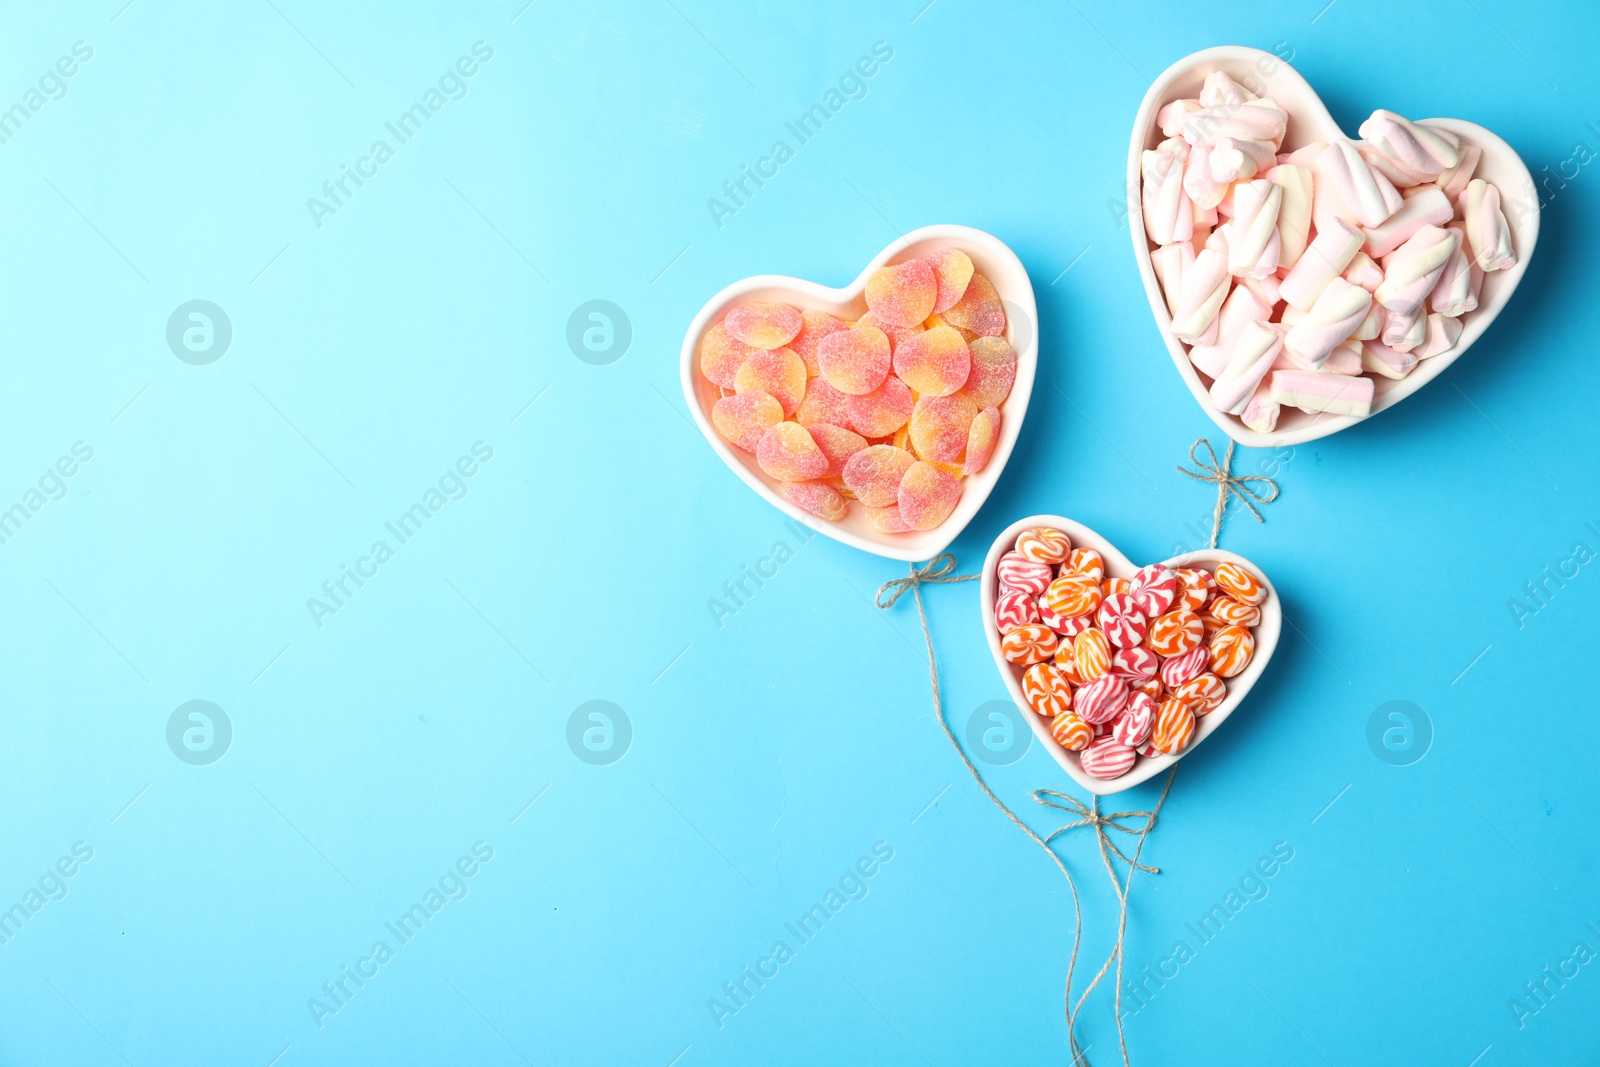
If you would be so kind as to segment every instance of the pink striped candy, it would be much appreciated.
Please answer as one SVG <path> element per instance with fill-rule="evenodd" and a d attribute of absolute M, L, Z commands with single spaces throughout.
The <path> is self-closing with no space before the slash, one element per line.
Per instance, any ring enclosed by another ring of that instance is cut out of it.
<path fill-rule="evenodd" d="M 1131 595 L 1123 593 L 1112 593 L 1102 601 L 1098 615 L 1099 625 L 1112 645 L 1118 648 L 1131 648 L 1140 645 L 1144 640 L 1148 625 L 1146 618 L 1136 605 Z"/>
<path fill-rule="evenodd" d="M 1050 564 L 1029 560 L 1018 552 L 1012 551 L 1002 556 L 997 566 L 998 576 L 1002 584 L 1037 595 L 1044 593 L 1053 576 L 1053 569 Z"/>
<path fill-rule="evenodd" d="M 1165 614 L 1171 609 L 1178 596 L 1179 580 L 1173 572 L 1161 564 L 1153 564 L 1137 570 L 1131 581 L 1131 595 L 1139 610 L 1150 619 Z"/>
<path fill-rule="evenodd" d="M 1119 742 L 1132 748 L 1136 748 L 1148 739 L 1154 724 L 1158 710 L 1158 704 L 1144 693 L 1134 693 L 1130 698 L 1128 705 L 1114 723 L 1113 734 Z"/>
<path fill-rule="evenodd" d="M 1035 599 L 1040 621 L 1062 635 L 1074 636 L 1083 629 L 1092 624 L 1092 619 L 1087 617 L 1069 618 L 1061 616 L 1048 607 L 1043 597 Z"/>
<path fill-rule="evenodd" d="M 1147 681 L 1155 676 L 1160 664 L 1159 656 L 1147 648 L 1139 647 L 1120 648 L 1112 658 L 1111 673 L 1128 681 L 1131 686 L 1137 686 Z"/>
<path fill-rule="evenodd" d="M 1003 633 L 1019 626 L 1041 622 L 1035 597 L 1024 590 L 1003 585 L 995 606 L 995 621 L 998 629 Z"/>
<path fill-rule="evenodd" d="M 1084 772 L 1094 778 L 1105 780 L 1119 777 L 1133 767 L 1137 754 L 1135 749 L 1124 745 L 1113 736 L 1093 742 L 1081 755 L 1080 764 Z"/>
<path fill-rule="evenodd" d="M 1081 718 L 1092 725 L 1111 722 L 1126 706 L 1130 696 L 1126 681 L 1113 675 L 1107 675 L 1083 685 L 1074 693 L 1074 709 Z"/>
<path fill-rule="evenodd" d="M 1161 664 L 1160 673 L 1163 683 L 1170 689 L 1175 689 L 1181 685 L 1198 677 L 1205 672 L 1209 664 L 1209 650 L 1202 644 L 1182 655 L 1167 659 Z"/>

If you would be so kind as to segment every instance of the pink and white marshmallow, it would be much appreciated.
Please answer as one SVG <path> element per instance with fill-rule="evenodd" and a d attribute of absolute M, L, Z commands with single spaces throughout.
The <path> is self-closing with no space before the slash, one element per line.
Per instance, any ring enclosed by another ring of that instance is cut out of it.
<path fill-rule="evenodd" d="M 1309 310 L 1325 288 L 1345 271 L 1362 245 L 1365 236 L 1352 225 L 1336 218 L 1325 228 L 1320 230 L 1298 262 L 1280 284 L 1280 296 L 1291 306 L 1303 311 Z"/>
<path fill-rule="evenodd" d="M 1413 122 L 1391 111 L 1378 109 L 1361 125 L 1358 131 L 1365 142 L 1384 156 L 1406 170 L 1430 179 L 1457 166 L 1460 161 L 1460 138 L 1453 133 Z"/>
<path fill-rule="evenodd" d="M 1352 144 L 1344 140 L 1329 145 L 1317 159 L 1318 175 L 1330 183 L 1347 211 L 1364 227 L 1377 227 L 1402 206 L 1403 199 L 1393 184 L 1385 177 L 1372 169 Z"/>
<path fill-rule="evenodd" d="M 1284 350 L 1299 366 L 1314 370 L 1321 367 L 1335 347 L 1350 337 L 1365 319 L 1374 297 L 1363 289 L 1336 276 L 1328 284 L 1304 318 L 1289 329 L 1284 341 Z"/>
<path fill-rule="evenodd" d="M 1173 139 L 1163 142 L 1156 150 L 1144 152 L 1141 157 L 1142 185 L 1141 203 L 1147 237 L 1155 244 L 1163 245 L 1190 240 L 1193 232 L 1192 206 L 1184 192 L 1182 178 L 1188 150 L 1182 141 Z"/>
<path fill-rule="evenodd" d="M 1232 275 L 1260 278 L 1270 276 L 1278 269 L 1281 249 L 1278 223 L 1283 193 L 1283 188 L 1264 178 L 1234 185 L 1233 198 L 1234 212 L 1229 235 L 1229 270 Z"/>
<path fill-rule="evenodd" d="M 1385 278 L 1372 296 L 1388 310 L 1409 318 L 1416 313 L 1435 285 L 1458 241 L 1455 232 L 1430 225 L 1422 227 L 1384 260 Z"/>
<path fill-rule="evenodd" d="M 1509 226 L 1501 208 L 1501 196 L 1497 187 L 1475 178 L 1468 182 L 1459 199 L 1459 203 L 1467 237 L 1474 261 L 1479 268 L 1487 272 L 1505 269 L 1515 265 L 1516 257 L 1511 246 Z"/>

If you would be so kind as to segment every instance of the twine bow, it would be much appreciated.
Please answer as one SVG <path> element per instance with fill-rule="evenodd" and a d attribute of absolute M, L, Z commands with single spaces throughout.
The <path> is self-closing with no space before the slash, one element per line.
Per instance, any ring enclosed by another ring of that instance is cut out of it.
<path fill-rule="evenodd" d="M 890 608 L 907 592 L 922 584 L 952 583 L 969 581 L 979 578 L 978 574 L 950 576 L 957 563 L 952 553 L 944 553 L 920 567 L 911 566 L 909 577 L 887 581 L 880 587 L 876 595 L 876 603 L 879 608 Z"/>
<path fill-rule="evenodd" d="M 1141 839 L 1153 829 L 1157 816 L 1156 811 L 1130 811 L 1102 814 L 1098 809 L 1098 796 L 1088 806 L 1076 797 L 1056 790 L 1042 788 L 1034 790 L 1033 797 L 1038 804 L 1079 815 L 1078 819 L 1060 827 L 1045 837 L 1047 843 L 1070 830 L 1086 826 L 1094 829 L 1103 858 L 1111 871 L 1110 856 L 1114 854 L 1130 867 L 1150 873 L 1159 873 L 1159 868 L 1142 864 L 1126 855 L 1106 831 L 1115 830 Z M 1114 869 L 1112 882 L 1116 884 Z"/>
<path fill-rule="evenodd" d="M 1218 490 L 1209 547 L 1216 548 L 1230 492 L 1236 496 L 1259 522 L 1265 522 L 1255 503 L 1272 503 L 1279 494 L 1279 486 L 1270 478 L 1258 475 L 1233 476 L 1230 468 L 1236 443 L 1230 439 L 1225 457 L 1220 464 L 1208 439 L 1200 438 L 1190 446 L 1190 458 L 1200 470 L 1190 470 L 1179 465 L 1176 470 L 1192 478 L 1217 485 Z M 1270 487 L 1270 492 L 1264 493 L 1251 486 L 1250 482 L 1258 482 Z M 1203 460 L 1196 453 L 1203 446 L 1209 461 Z"/>

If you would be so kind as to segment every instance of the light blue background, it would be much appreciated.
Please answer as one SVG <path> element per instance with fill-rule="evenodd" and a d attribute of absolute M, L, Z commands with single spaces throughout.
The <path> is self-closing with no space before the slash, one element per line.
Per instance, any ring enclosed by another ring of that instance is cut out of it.
<path fill-rule="evenodd" d="M 78 840 L 95 854 L 0 952 L 0 1064 L 935 1064 L 1064 1062 L 1061 991 L 1072 913 L 1060 875 L 977 791 L 933 722 L 915 612 L 873 610 L 872 591 L 904 569 L 817 537 L 804 544 L 720 463 L 687 420 L 676 371 L 682 331 L 708 295 L 748 273 L 787 273 L 839 285 L 901 230 L 953 221 L 997 233 L 1030 268 L 1041 313 L 1040 377 L 1011 467 L 954 551 L 966 571 L 1017 516 L 1059 510 L 1099 529 L 1140 560 L 1194 544 L 1212 499 L 1173 468 L 1212 425 L 1186 393 L 1150 319 L 1118 211 L 1129 126 L 1150 77 L 1196 48 L 1239 42 L 1289 54 L 1349 131 L 1374 107 L 1471 119 L 1500 132 L 1541 178 L 1600 141 L 1593 6 L 1474 0 L 1260 4 L 724 4 L 687 0 L 326 6 L 297 0 L 211 5 L 110 0 L 7 8 L 0 106 L 10 106 L 78 40 L 94 55 L 0 150 L 5 376 L 0 392 L 0 507 L 16 503 L 77 440 L 94 455 L 0 550 L 5 699 L 0 721 L 0 907 L 18 900 Z M 1589 963 L 1519 1028 L 1508 1001 L 1583 942 L 1600 952 L 1593 674 L 1600 568 L 1585 566 L 1519 626 L 1507 602 L 1584 542 L 1600 550 L 1593 254 L 1600 167 L 1567 163 L 1521 292 L 1473 351 L 1400 410 L 1277 458 L 1283 492 L 1264 525 L 1235 517 L 1223 539 L 1274 577 L 1292 623 L 1264 680 L 1223 733 L 1181 765 L 1130 909 L 1129 970 L 1153 965 L 1279 841 L 1295 857 L 1127 1023 L 1136 1063 L 1545 1064 L 1600 1058 L 1600 963 Z M 707 1003 L 880 840 L 894 859 L 736 1015 L 717 1028 Z M 721 228 L 705 204 L 880 40 L 894 59 Z M 479 840 L 495 857 L 320 1030 L 306 1005 Z M 494 57 L 320 229 L 305 205 L 478 40 Z M 494 458 L 321 629 L 305 606 L 479 440 Z M 928 593 L 952 721 L 1003 695 L 968 584 Z M 208 367 L 180 362 L 164 341 L 168 315 L 191 298 L 216 301 L 233 322 L 231 349 Z M 1368 750 L 1367 718 L 1393 698 L 1420 704 L 1437 735 L 1421 763 L 1392 768 Z M 235 736 L 219 763 L 190 767 L 166 746 L 168 716 L 191 698 L 224 707 Z M 632 346 L 608 367 L 580 362 L 564 339 L 574 307 L 611 299 L 632 319 Z M 623 707 L 635 734 L 620 762 L 592 767 L 567 747 L 568 716 L 594 698 Z M 1087 835 L 1062 842 L 1084 896 L 1087 960 L 1105 954 L 1114 903 Z M 1038 746 L 989 779 L 1041 831 L 1058 825 L 1027 793 L 1067 781 Z M 706 602 L 782 539 L 795 556 L 719 629 Z M 1096 1063 L 1116 1059 L 1109 1007 L 1098 993 L 1081 1031 Z M 1154 783 L 1115 805 L 1148 808 Z"/>

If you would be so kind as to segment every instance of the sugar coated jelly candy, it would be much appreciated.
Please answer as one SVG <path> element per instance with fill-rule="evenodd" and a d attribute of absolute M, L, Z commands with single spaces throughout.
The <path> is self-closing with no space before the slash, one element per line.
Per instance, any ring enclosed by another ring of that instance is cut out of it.
<path fill-rule="evenodd" d="M 1092 727 L 1072 711 L 1066 710 L 1053 718 L 1051 728 L 1052 737 L 1067 751 L 1082 751 L 1090 745 L 1093 735 Z"/>
<path fill-rule="evenodd" d="M 823 477 L 828 470 L 828 460 L 806 429 L 793 422 L 781 422 L 771 428 L 761 437 L 756 449 L 757 462 L 768 475 L 781 481 L 792 482 L 806 481 Z"/>
<path fill-rule="evenodd" d="M 738 393 L 757 391 L 768 393 L 781 403 L 786 418 L 794 416 L 806 391 L 807 379 L 803 362 L 791 351 L 785 348 L 756 351 L 739 368 L 735 375 L 734 387 Z"/>
<path fill-rule="evenodd" d="M 889 375 L 892 357 L 888 337 L 875 326 L 857 324 L 854 328 L 831 333 L 818 343 L 818 361 L 821 378 L 842 392 L 851 395 L 865 395 L 878 388 Z"/>
<path fill-rule="evenodd" d="M 897 504 L 899 486 L 905 474 L 916 462 L 915 458 L 905 450 L 887 445 L 872 445 L 853 454 L 843 467 L 842 476 L 845 485 L 869 508 L 883 508 Z"/>
<path fill-rule="evenodd" d="M 949 248 L 927 258 L 936 279 L 936 296 L 932 311 L 939 315 L 956 304 L 964 294 L 974 272 L 973 263 L 967 254 L 956 248 Z"/>
<path fill-rule="evenodd" d="M 876 317 L 869 311 L 861 317 L 854 325 L 858 327 L 870 325 L 884 332 L 889 339 L 891 352 L 895 351 L 901 343 L 910 337 L 922 332 L 923 326 L 899 327 L 893 326 Z"/>
<path fill-rule="evenodd" d="M 1262 582 L 1242 566 L 1229 561 L 1218 565 L 1214 575 L 1216 583 L 1221 589 L 1242 603 L 1248 605 L 1258 605 L 1266 598 L 1266 589 Z"/>
<path fill-rule="evenodd" d="M 1014 542 L 1014 549 L 1028 560 L 1054 565 L 1063 562 L 1071 550 L 1071 540 L 1065 532 L 1049 527 L 1034 527 L 1023 530 Z"/>
<path fill-rule="evenodd" d="M 786 345 L 800 357 L 807 367 L 808 376 L 815 377 L 820 373 L 818 361 L 818 347 L 822 339 L 828 335 L 848 328 L 844 322 L 826 312 L 809 308 L 801 310 L 801 331 Z"/>
<path fill-rule="evenodd" d="M 820 377 L 810 377 L 807 382 L 805 394 L 797 409 L 794 420 L 807 427 L 820 423 L 827 423 L 843 427 L 848 424 L 847 394 L 841 392 Z"/>
<path fill-rule="evenodd" d="M 783 420 L 783 409 L 777 400 L 765 392 L 752 391 L 721 398 L 712 408 L 713 426 L 730 442 L 747 451 L 754 452 L 759 442 L 767 431 Z"/>
<path fill-rule="evenodd" d="M 724 323 L 718 322 L 708 329 L 702 339 L 700 351 L 700 367 L 703 375 L 714 384 L 723 388 L 733 388 L 736 372 L 749 357 L 759 350 L 743 343 L 729 334 Z"/>
<path fill-rule="evenodd" d="M 898 504 L 902 516 L 914 530 L 928 530 L 937 527 L 954 511 L 961 494 L 961 485 L 958 479 L 926 462 L 918 462 L 907 470 L 898 487 Z"/>
<path fill-rule="evenodd" d="M 836 522 L 842 520 L 847 513 L 848 503 L 836 489 L 824 482 L 813 481 L 787 483 L 782 487 L 785 497 L 801 508 L 826 520 Z"/>
<path fill-rule="evenodd" d="M 868 447 L 867 441 L 859 435 L 840 426 L 827 423 L 817 423 L 808 428 L 813 439 L 828 461 L 828 468 L 823 477 L 834 478 L 842 477 L 843 467 L 854 454 Z"/>
<path fill-rule="evenodd" d="M 999 406 L 1008 397 L 1015 381 L 1017 370 L 1017 356 L 1004 337 L 979 337 L 968 344 L 970 370 L 962 391 L 981 407 Z"/>
<path fill-rule="evenodd" d="M 965 453 L 971 425 L 979 410 L 970 399 L 958 394 L 946 396 L 922 396 L 915 403 L 909 423 L 911 445 L 920 458 L 943 463 L 955 463 L 960 461 Z"/>
<path fill-rule="evenodd" d="M 913 394 L 908 386 L 897 378 L 889 377 L 877 388 L 867 394 L 847 396 L 846 407 L 851 428 L 868 438 L 889 437 L 906 424 L 912 414 L 914 403 Z"/>
<path fill-rule="evenodd" d="M 966 329 L 982 337 L 1000 336 L 1004 331 L 1006 323 L 1005 311 L 998 294 L 991 282 L 979 272 L 971 275 L 967 288 L 959 301 L 941 314 L 949 325 Z"/>
<path fill-rule="evenodd" d="M 908 532 L 911 528 L 896 505 L 881 507 L 866 507 L 867 524 L 876 532 L 890 534 Z"/>
<path fill-rule="evenodd" d="M 1059 638 L 1052 630 L 1040 624 L 1031 624 L 1015 628 L 1003 635 L 1001 643 L 1002 653 L 1008 661 L 1025 667 L 1050 659 L 1058 646 Z"/>
<path fill-rule="evenodd" d="M 1040 662 L 1026 669 L 1021 680 L 1021 687 L 1025 698 L 1031 709 L 1043 717 L 1052 719 L 1072 706 L 1072 689 L 1060 671 L 1051 662 Z"/>
<path fill-rule="evenodd" d="M 1240 673 L 1250 661 L 1254 651 L 1254 639 L 1249 630 L 1241 626 L 1226 626 L 1211 638 L 1209 645 L 1213 672 L 1220 678 L 1230 678 Z"/>
<path fill-rule="evenodd" d="M 894 372 L 913 389 L 923 396 L 941 397 L 955 393 L 964 385 L 970 373 L 971 359 L 967 344 L 951 326 L 939 326 L 911 336 L 902 341 L 893 353 Z"/>
<path fill-rule="evenodd" d="M 766 350 L 782 348 L 797 336 L 802 326 L 801 312 L 785 304 L 755 302 L 737 305 L 729 310 L 723 320 L 729 334 L 734 338 L 754 348 Z"/>
<path fill-rule="evenodd" d="M 927 261 L 919 258 L 880 268 L 869 277 L 865 287 L 865 300 L 874 317 L 890 326 L 903 328 L 917 326 L 932 315 L 937 294 L 937 283 L 933 269 Z"/>

